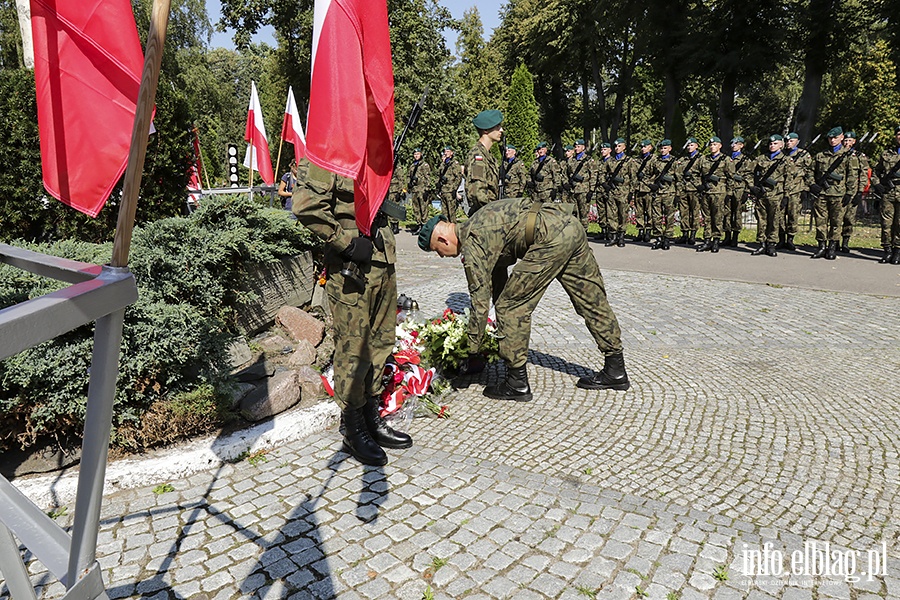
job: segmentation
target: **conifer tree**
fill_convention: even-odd
[[[529,158],[533,149],[539,141],[540,132],[538,124],[539,120],[539,113],[534,93],[534,85],[532,75],[524,64],[520,63],[512,75],[507,104],[507,110],[504,116],[504,128],[506,135],[507,143],[516,146],[519,150],[519,156],[525,159]]]

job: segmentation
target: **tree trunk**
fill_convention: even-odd
[[[583,133],[582,137],[586,140],[588,140],[592,129],[590,115],[590,103],[588,83],[588,75],[586,70],[583,70],[581,83],[582,93],[582,119]]]
[[[32,34],[31,21],[30,4],[29,0],[16,0],[16,6],[21,33],[23,52],[22,60],[25,67],[29,69],[34,69],[34,54]]]
[[[676,108],[680,95],[680,82],[675,75],[672,68],[668,68],[664,75],[665,86],[664,97],[664,136],[671,139],[674,129],[673,129],[676,112]]]
[[[795,130],[804,144],[813,137],[816,115],[821,95],[822,80],[827,68],[828,53],[822,49],[829,47],[829,42],[834,34],[834,12],[837,0],[811,0],[806,21],[811,24],[810,36],[805,46],[806,52],[804,59],[805,70],[803,90],[797,106]]]
[[[733,137],[734,125],[734,101],[737,79],[737,75],[735,71],[728,71],[723,77],[718,112],[717,135],[723,140],[723,144],[728,144]]]
[[[806,58],[806,71],[803,89],[797,108],[795,129],[803,143],[808,143],[812,138],[815,125],[815,118],[821,94],[821,89],[823,77],[823,71],[817,68],[825,66],[819,60]],[[814,51],[810,50],[807,55],[814,54]]]

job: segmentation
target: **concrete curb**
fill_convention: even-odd
[[[179,446],[151,452],[138,457],[108,463],[104,488],[104,495],[131,488],[142,487],[184,478],[200,471],[211,469],[239,457],[242,453],[274,448],[288,442],[300,439],[338,424],[340,410],[333,401],[325,401],[311,407],[288,411],[268,420],[222,437],[210,436]],[[11,482],[38,506],[50,508],[73,503],[77,493],[78,470],[18,480]]]

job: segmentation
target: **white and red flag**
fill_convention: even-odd
[[[244,166],[258,172],[266,185],[274,186],[274,174],[271,162],[268,143],[264,125],[262,111],[255,83],[251,81],[251,96],[249,105],[245,131],[245,139],[248,143],[247,151],[245,155]]]
[[[130,0],[80,0],[74,3],[55,0],[31,0],[32,29],[34,41],[36,89],[43,183],[49,193],[64,203],[94,218],[99,214],[113,188],[125,171],[134,122],[143,64],[143,55]]]
[[[298,160],[306,155],[306,140],[292,88],[289,85],[289,90],[283,123],[281,136],[282,140],[293,144],[294,148],[295,160]]]
[[[386,0],[315,0],[310,99],[307,123],[306,156],[313,163],[329,171],[355,180],[356,223],[360,231],[368,235],[374,218],[389,189],[393,163],[394,91]]]

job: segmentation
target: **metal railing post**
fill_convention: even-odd
[[[6,584],[13,598],[20,599],[36,600],[36,596],[19,552],[17,543],[8,528],[0,520],[0,571],[6,579]]]

